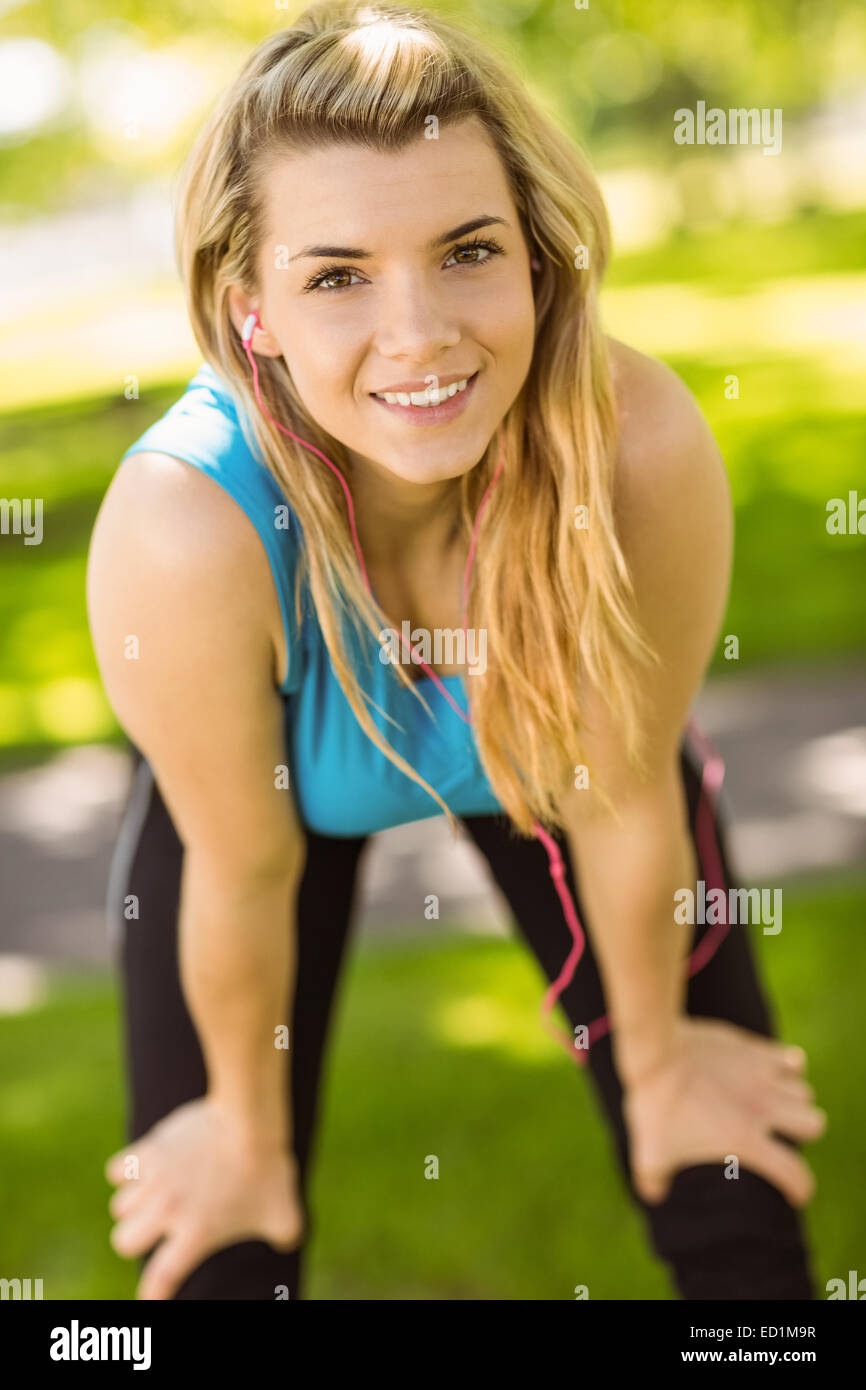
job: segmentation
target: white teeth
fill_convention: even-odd
[[[456,394],[465,390],[469,379],[467,378],[443,388],[436,389],[428,388],[421,392],[374,393],[380,399],[384,399],[386,403],[424,408],[439,405]]]

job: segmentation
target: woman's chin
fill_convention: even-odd
[[[420,484],[438,482],[461,477],[475,467],[484,455],[493,433],[485,436],[474,430],[464,438],[436,441],[429,439],[415,443],[406,440],[400,447],[380,450],[369,455],[375,459],[379,467],[406,481]]]
[[[416,461],[407,460],[405,456],[401,458],[384,460],[380,465],[390,473],[404,481],[420,485],[436,483],[458,478],[469,472],[477,463],[483,454],[483,449],[477,454],[461,454],[456,457],[420,458]]]

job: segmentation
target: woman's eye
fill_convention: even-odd
[[[321,289],[327,292],[335,292],[350,288],[355,283],[364,283],[363,278],[350,268],[343,266],[327,267],[310,278],[303,287],[306,292]],[[483,264],[495,256],[503,253],[503,248],[493,240],[472,241],[457,246],[446,261],[445,266],[453,264],[466,267]]]
[[[456,263],[460,265],[469,266],[484,263],[495,255],[501,253],[501,249],[496,242],[478,241],[459,245],[452,253],[446,265],[455,257],[460,258],[468,255],[468,259],[458,259]]]
[[[338,290],[351,287],[351,280],[354,275],[357,280],[361,280],[354,271],[345,267],[336,267],[325,270],[311,279],[304,288],[308,290],[321,287],[327,290]]]

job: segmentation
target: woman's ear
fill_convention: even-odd
[[[240,286],[232,285],[227,291],[229,314],[233,325],[241,339],[245,320],[255,310],[259,315],[259,325],[255,328],[249,348],[257,354],[270,357],[282,357],[282,350],[276,339],[261,323],[261,309],[255,301],[244,293]]]

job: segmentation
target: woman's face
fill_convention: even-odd
[[[275,161],[266,176],[268,220],[259,263],[261,297],[252,300],[266,331],[255,333],[253,351],[283,357],[304,405],[319,425],[357,457],[408,481],[426,483],[459,476],[478,463],[497,426],[520,391],[531,363],[535,324],[529,253],[501,161],[480,123],[470,120],[441,129],[436,140],[423,137],[394,154],[335,144]],[[234,296],[236,320],[246,314],[247,300]]]

